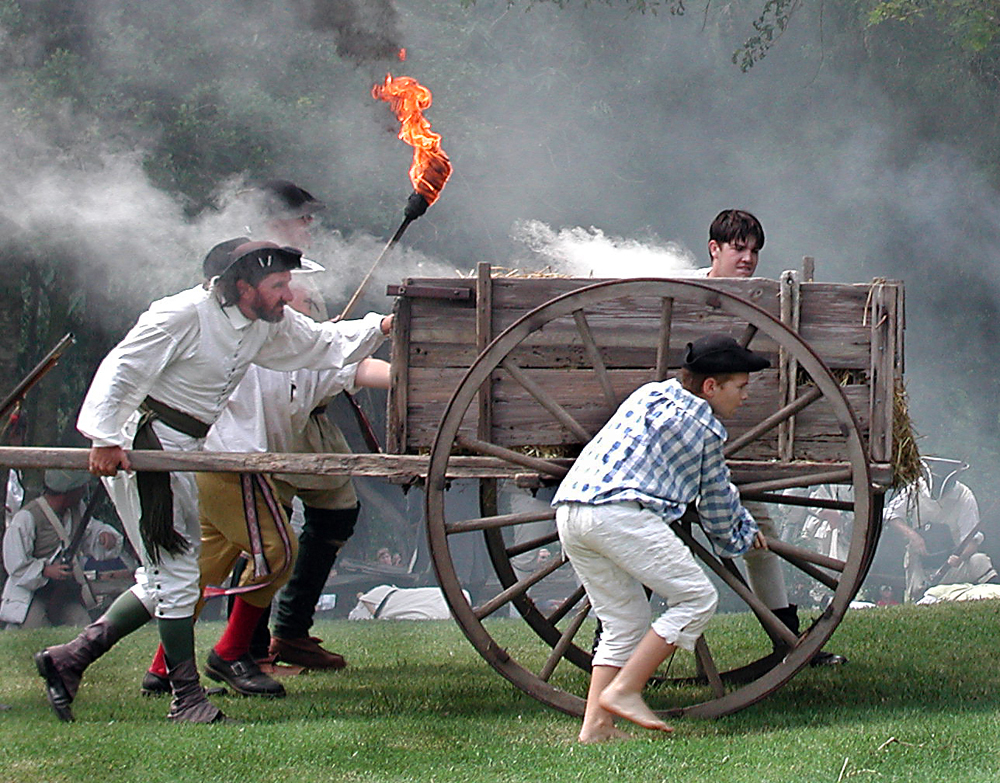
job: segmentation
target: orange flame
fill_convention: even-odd
[[[423,117],[423,111],[432,105],[432,96],[429,90],[411,77],[400,77],[395,79],[388,73],[383,84],[373,86],[372,94],[375,99],[387,101],[402,126],[398,138],[413,147],[413,161],[408,175],[415,190],[431,205],[436,200],[451,174],[452,166],[447,156],[441,148],[441,136],[430,130],[430,122]]]

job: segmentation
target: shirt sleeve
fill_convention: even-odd
[[[27,590],[34,591],[47,584],[49,580],[41,574],[46,566],[46,560],[32,557],[35,544],[36,531],[34,519],[29,512],[21,510],[13,516],[3,538],[3,561],[10,581]]]
[[[884,522],[888,523],[894,520],[906,525],[908,516],[908,508],[911,498],[911,493],[907,487],[898,491],[886,506],[883,516]]]
[[[369,357],[386,339],[381,330],[381,323],[384,316],[377,313],[370,313],[360,320],[335,322],[330,321],[318,322],[287,307],[285,317],[274,326],[274,331],[253,360],[257,364],[274,370],[289,371],[300,369],[325,370],[338,370]]]
[[[719,555],[726,558],[738,556],[750,549],[758,527],[754,519],[741,504],[737,488],[730,482],[730,473],[723,454],[723,441],[711,432],[706,437],[702,460],[701,483],[697,507],[702,527]]]
[[[955,544],[961,543],[973,531],[980,521],[980,516],[977,502],[973,493],[967,486],[961,484],[956,488],[959,490],[958,497],[959,508],[958,515],[959,541]],[[978,544],[984,540],[983,534],[979,531],[972,539]]]
[[[96,560],[107,560],[118,556],[122,552],[123,536],[114,527],[98,520],[91,520],[84,534],[84,543],[82,548],[85,553]],[[104,547],[99,541],[102,532],[110,532],[114,537],[115,543],[109,548]]]
[[[140,321],[100,364],[85,398],[77,422],[78,430],[93,441],[94,446],[123,446],[126,442],[122,432],[124,424],[151,390],[157,378],[174,354],[177,344],[174,338],[160,326]]]

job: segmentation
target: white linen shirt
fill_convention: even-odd
[[[282,371],[306,368],[317,370],[338,370],[371,354],[384,339],[380,328],[382,316],[371,312],[363,320],[319,323],[286,306],[284,319],[276,323],[247,319],[236,306],[223,307],[212,290],[199,286],[153,302],[126,336],[100,364],[83,404],[76,426],[97,446],[130,446],[130,438],[122,431],[127,421],[147,395],[208,425],[214,423],[251,363]]]
[[[256,366],[251,367],[230,398],[228,403],[206,437],[205,447],[207,451],[258,453],[268,452],[295,453],[306,451],[309,445],[302,442],[309,425],[312,411],[342,391],[355,392],[356,362],[338,370],[279,372]]]

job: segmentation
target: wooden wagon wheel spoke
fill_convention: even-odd
[[[729,442],[724,449],[724,453],[727,458],[777,427],[822,397],[822,392],[817,386],[812,389],[745,432],[739,437]]]
[[[589,600],[584,603],[552,649],[552,653],[548,657],[539,672],[539,678],[545,682],[549,681],[558,664],[564,657],[570,645],[586,619],[590,609],[590,604]]]
[[[658,381],[666,380],[669,369],[671,329],[672,325],[674,298],[665,296],[661,301],[660,320],[655,368],[653,380]]]
[[[559,539],[558,533],[554,532],[507,548],[506,547],[505,552],[508,557],[513,557],[548,545],[558,541]]]
[[[781,555],[785,560],[805,574],[809,576],[822,584],[832,591],[836,591],[839,586],[839,580],[813,565],[809,562],[787,553]]]
[[[754,323],[748,323],[744,330],[737,341],[742,347],[747,348],[756,335],[759,329]]]
[[[568,468],[550,461],[534,457],[480,440],[463,436],[456,436],[455,444],[461,448],[476,452],[483,455],[497,457],[511,463],[523,466],[539,473],[556,478],[562,478],[568,473]]]
[[[504,359],[500,365],[555,418],[582,442],[588,441],[592,435],[539,385],[510,359]]]
[[[840,572],[844,571],[847,565],[845,561],[831,557],[776,539],[768,537],[767,541],[770,549],[780,556],[785,557],[793,557],[800,560]]]
[[[852,477],[852,471],[848,469],[818,473],[814,473],[782,479],[776,479],[756,482],[736,483],[741,492],[751,493],[787,489],[811,487],[823,484],[834,484],[849,481]]]
[[[768,634],[790,647],[795,645],[797,638],[789,629],[750,589],[742,578],[736,575],[702,545],[682,526],[676,524],[671,526],[674,531],[691,550],[698,559],[707,566],[741,598],[755,613]]]
[[[582,599],[586,596],[585,588],[580,586],[558,605],[546,618],[550,623],[554,625],[560,621]],[[588,600],[588,608],[589,606],[589,598]]]
[[[481,530],[504,528],[538,521],[553,520],[555,516],[555,511],[539,511],[507,514],[476,518],[447,524],[445,530],[448,535]]]
[[[610,415],[615,409],[617,405],[617,399],[604,361],[583,310],[577,310],[572,313],[577,329],[593,368],[598,378]]]
[[[854,506],[853,502],[822,498],[804,497],[766,492],[747,492],[741,489],[741,499],[792,506],[842,511],[854,511]]]
[[[716,697],[721,697],[725,695],[726,689],[720,676],[718,668],[715,663],[706,640],[702,634],[697,640],[695,646],[695,651],[699,672],[706,678]]]
[[[674,685],[659,698],[671,700],[662,713],[712,717],[733,712],[773,692],[809,662],[840,622],[864,575],[877,537],[870,465],[858,421],[842,388],[812,349],[773,315],[706,282],[646,279],[599,283],[573,290],[560,283],[545,284],[566,292],[523,315],[486,345],[456,388],[439,423],[429,464],[426,496],[428,531],[435,571],[457,622],[485,660],[520,688],[559,709],[579,716],[584,706],[573,671],[557,666],[562,658],[588,670],[590,649],[573,641],[586,626],[585,592],[565,568],[563,555],[525,574],[531,552],[557,542],[549,509],[528,514],[500,514],[487,504],[475,518],[445,519],[444,498],[451,450],[462,450],[513,465],[549,480],[561,479],[568,470],[568,457],[601,426],[601,413],[615,397],[649,378],[665,379],[678,351],[671,340],[696,338],[699,327],[737,334],[744,345],[767,338],[767,349],[791,358],[801,374],[782,385],[768,378],[762,389],[770,401],[766,413],[737,432],[727,452],[752,454],[730,465],[743,498],[855,514],[846,560],[776,542],[772,548],[790,572],[805,576],[817,590],[832,591],[820,616],[797,637],[749,587],[732,560],[720,560],[688,532],[679,533],[700,562],[757,617],[766,634],[709,648],[702,639],[692,660],[681,655],[667,679]],[[476,604],[466,597],[448,546],[453,533],[481,530],[496,577],[486,585],[476,581]],[[842,439],[830,449],[816,448],[800,459],[772,457],[765,467],[760,455],[776,452],[770,435],[791,420],[805,433],[822,421],[821,437]],[[542,655],[531,654],[532,667],[519,662],[524,641],[500,642],[508,627],[497,613],[508,605],[516,609],[547,648]],[[844,483],[854,488],[854,502],[792,497],[783,491]],[[562,394],[555,382],[578,383],[581,369],[591,369],[594,378],[586,393]],[[640,325],[643,337],[625,345],[616,331],[618,317]],[[518,450],[529,446],[559,452],[559,459],[532,458]],[[531,422],[539,438],[525,442],[516,437],[523,422]],[[769,302],[766,287],[752,289],[761,302]],[[483,408],[484,391],[493,395],[494,405]],[[612,354],[600,346],[623,346]]]
[[[489,616],[511,601],[525,594],[534,585],[569,561],[564,557],[554,558],[552,562],[512,585],[483,604],[475,608],[474,613],[479,620]]]

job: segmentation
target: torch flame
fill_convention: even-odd
[[[411,77],[400,77],[395,79],[388,73],[383,84],[373,86],[372,94],[375,99],[387,101],[402,125],[398,138],[413,147],[413,161],[408,175],[415,191],[423,197],[429,205],[434,203],[452,173],[452,166],[447,156],[441,148],[441,135],[430,131],[430,122],[424,118],[422,112],[432,105],[432,92]]]

